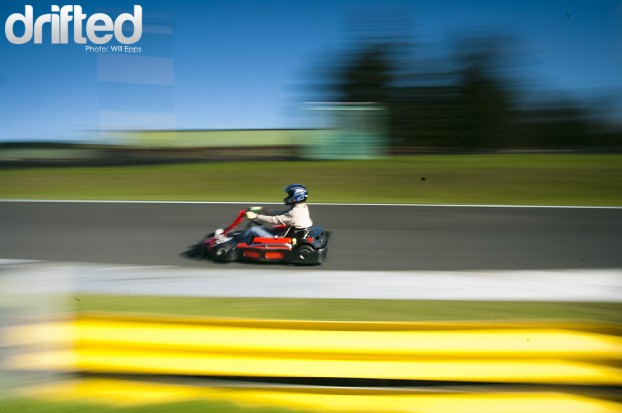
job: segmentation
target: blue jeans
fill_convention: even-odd
[[[261,225],[257,225],[251,227],[247,230],[239,235],[240,237],[240,242],[244,242],[250,245],[255,237],[264,237],[271,238],[275,236],[278,232],[275,230]]]

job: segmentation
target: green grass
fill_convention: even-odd
[[[577,320],[618,323],[622,323],[622,303],[547,302],[459,301],[376,300],[366,299],[304,299],[282,298],[222,298],[86,295],[73,297],[72,305],[76,311],[104,311],[221,317],[306,320],[371,321],[452,321],[487,320],[501,321],[518,320]]]
[[[132,406],[116,406],[85,402],[75,401],[60,402],[39,400],[32,398],[9,398],[0,400],[0,411],[8,413],[75,413],[83,412],[96,413],[210,413],[288,413],[299,412],[299,410],[265,407],[267,408],[238,406],[232,403],[216,401],[188,401],[172,403],[152,404],[144,404]]]
[[[242,201],[279,202],[282,197],[281,188],[290,182],[303,182],[310,188],[310,202],[511,204],[621,206],[622,202],[622,155],[602,155],[546,154],[518,155],[464,155],[408,156],[366,161],[242,162],[110,167],[40,168],[0,170],[0,198],[37,199],[179,200],[188,201]]]

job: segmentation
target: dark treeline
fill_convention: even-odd
[[[437,58],[409,58],[416,53],[416,48],[406,42],[366,41],[341,58],[341,62],[330,70],[328,94],[332,100],[343,102],[374,102],[382,104],[386,109],[387,124],[390,143],[395,151],[446,151],[537,150],[622,151],[622,125],[606,118],[607,108],[565,97],[560,93],[530,88],[511,76],[519,70],[511,64],[518,57],[509,38],[502,36],[458,41],[449,57]]]

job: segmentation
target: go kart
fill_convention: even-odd
[[[304,265],[318,265],[326,261],[328,250],[328,241],[331,233],[318,226],[313,226],[303,229],[281,226],[279,235],[272,237],[256,237],[249,243],[243,242],[241,234],[252,225],[261,225],[254,221],[249,221],[244,229],[236,229],[245,218],[246,210],[241,210],[233,222],[228,227],[219,229],[203,238],[200,242],[190,247],[183,255],[190,258],[204,258],[219,262],[246,261],[286,263]]]

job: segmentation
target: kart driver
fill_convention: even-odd
[[[308,194],[306,187],[300,184],[291,184],[283,189],[287,194],[283,202],[291,207],[287,210],[275,211],[264,214],[251,211],[246,212],[247,219],[277,226],[269,228],[263,225],[254,226],[248,229],[243,235],[244,241],[250,244],[255,237],[273,237],[284,230],[278,227],[280,225],[284,225],[288,228],[292,227],[296,229],[304,229],[312,226],[313,224],[306,201]]]

